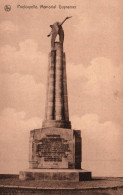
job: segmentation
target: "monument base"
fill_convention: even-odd
[[[68,129],[62,128],[57,128],[51,127],[49,128],[44,128],[32,130],[30,133],[30,150],[29,155],[30,153],[29,160],[29,168],[32,169],[81,169],[82,151],[81,152],[82,144],[81,131],[79,130]]]
[[[50,181],[54,181],[52,180],[59,181],[59,180],[66,181],[80,181],[91,180],[91,172],[81,169],[28,169],[24,171],[20,171],[19,175],[19,179],[22,180],[33,180]]]

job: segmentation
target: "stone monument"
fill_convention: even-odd
[[[69,180],[76,181],[87,180],[91,179],[91,172],[86,171],[81,169],[82,153],[82,145],[81,130],[75,130],[71,128],[71,122],[69,121],[68,98],[67,88],[66,69],[66,62],[65,53],[63,50],[64,32],[62,28],[62,24],[70,17],[68,17],[61,23],[57,22],[51,25],[52,31],[48,36],[52,35],[51,40],[51,51],[49,54],[48,77],[47,88],[46,104],[45,111],[45,118],[42,124],[42,129],[35,129],[30,132],[30,136],[29,163],[29,169],[24,171],[20,171],[19,178],[22,180],[31,179],[47,180]],[[56,35],[59,35],[59,42],[55,42]]]

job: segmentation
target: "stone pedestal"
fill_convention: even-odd
[[[44,181],[55,180],[64,180],[64,181],[68,180],[73,181],[90,180],[91,178],[91,172],[86,171],[81,169],[82,153],[82,145],[81,132],[80,130],[76,130],[61,128],[57,128],[51,127],[53,128],[44,128],[32,130],[30,133],[30,148],[29,155],[30,153],[29,160],[29,169],[22,171],[20,171],[19,177],[21,180],[36,179]]]
[[[29,168],[36,169],[40,168],[43,169],[47,168],[48,169],[54,169],[52,168],[59,169],[73,169],[78,168],[76,169],[81,169],[81,132],[78,130],[67,129],[59,128],[41,128],[43,129],[39,129],[31,131],[30,136],[30,151],[29,164]]]
[[[61,180],[62,181],[70,181],[74,182],[81,181],[91,180],[91,172],[85,170],[79,169],[28,169],[24,171],[21,171],[19,177],[22,180],[34,180],[49,181],[53,181],[53,180],[57,181]]]
[[[81,149],[82,147],[81,132],[80,130],[76,130],[59,128],[53,128],[55,127],[51,128],[44,128],[32,130],[30,133],[30,148],[29,165],[29,169],[22,171],[20,171],[19,178],[22,180],[35,179],[44,181],[55,180],[61,180],[68,181],[66,180],[75,181],[90,180],[91,178],[91,172],[86,171],[81,169],[82,152]]]

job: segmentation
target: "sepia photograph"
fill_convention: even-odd
[[[108,195],[121,195],[123,192],[123,85],[122,87],[123,79],[123,40],[122,36],[123,12],[123,0],[63,0],[59,1],[55,0],[1,0],[0,5],[0,115],[0,194],[4,195],[8,194],[15,195],[45,194],[58,195],[99,195],[103,194]]]

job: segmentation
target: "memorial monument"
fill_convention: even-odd
[[[62,26],[62,24],[71,17],[67,17],[62,23],[57,22],[49,26],[53,29],[47,37],[51,36],[51,51],[49,54],[48,77],[47,88],[46,104],[45,109],[45,118],[42,124],[42,128],[32,130],[30,133],[29,164],[29,169],[24,171],[20,171],[19,177],[21,180],[32,179],[36,179],[45,181],[52,180],[69,180],[76,181],[87,180],[91,179],[91,172],[86,171],[81,169],[82,153],[82,145],[81,130],[75,130],[71,128],[71,122],[69,121],[68,98],[67,88],[66,69],[66,62],[65,53],[63,49],[64,33]],[[59,42],[55,42],[56,36],[59,35]]]

